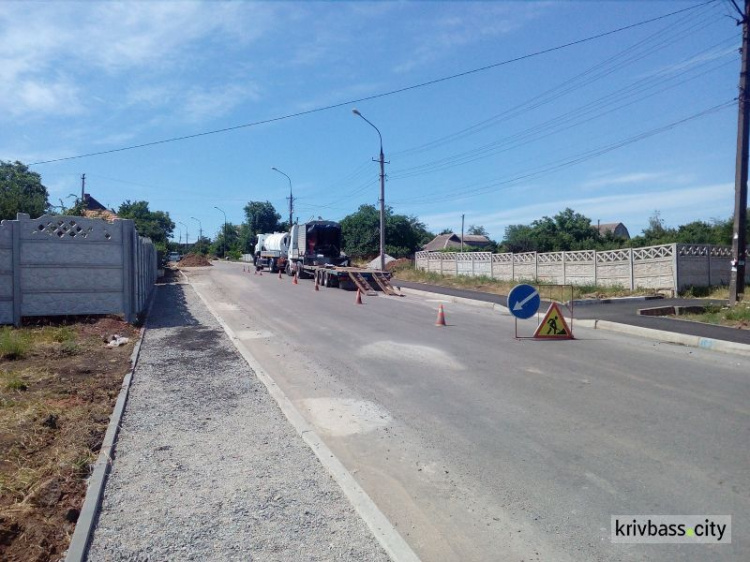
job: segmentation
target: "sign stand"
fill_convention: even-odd
[[[574,301],[574,287],[570,285],[518,285],[510,291],[507,301],[508,309],[515,318],[515,339],[535,339],[539,340],[560,339],[575,339],[573,335]],[[542,318],[538,311],[541,301],[540,293],[543,288],[560,288],[560,297],[559,301],[550,297],[551,304]],[[518,336],[518,319],[527,319],[535,314],[537,315],[537,326],[532,336]],[[570,324],[566,321],[561,306],[566,308],[570,316]],[[570,289],[570,299],[566,305],[564,302],[564,298],[568,288]]]

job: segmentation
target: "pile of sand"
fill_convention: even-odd
[[[198,267],[213,266],[205,255],[199,254],[189,253],[182,258],[178,263],[178,266],[189,267]]]

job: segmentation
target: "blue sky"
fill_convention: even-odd
[[[507,225],[525,223],[570,207],[601,223],[622,221],[635,236],[657,209],[668,226],[732,215],[740,34],[730,2],[590,1],[580,2],[125,2],[0,2],[0,158],[28,164],[115,149],[263,121],[342,103],[341,107],[171,143],[36,165],[54,205],[80,192],[80,175],[87,174],[87,191],[110,208],[128,200],[148,200],[152,210],[164,210],[195,239],[199,218],[205,235],[213,236],[223,225],[222,208],[230,222],[241,223],[246,202],[270,200],[284,219],[288,216],[288,179],[270,169],[275,166],[291,177],[296,200],[294,217],[337,220],[379,199],[378,133],[350,111],[355,107],[381,130],[387,162],[386,202],[398,213],[418,216],[434,232],[447,228],[460,231],[462,213],[468,225],[482,225],[499,241]],[[679,15],[535,56],[529,55],[690,7]],[[490,69],[376,99],[346,103],[491,65]]]

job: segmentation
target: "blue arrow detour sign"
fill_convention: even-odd
[[[512,289],[509,294],[507,300],[508,308],[513,315],[521,319],[527,319],[534,315],[538,310],[540,306],[540,297],[536,288],[527,284],[519,284]]]

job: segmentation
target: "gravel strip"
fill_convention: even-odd
[[[250,561],[328,560],[388,561],[388,557],[317,458],[292,427],[192,288],[186,285],[159,285],[117,444],[114,463],[89,552],[89,561],[235,560]]]

